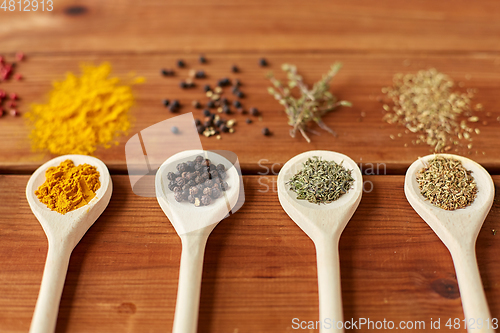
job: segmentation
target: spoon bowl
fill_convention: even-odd
[[[55,332],[55,328],[59,305],[71,253],[86,232],[103,212],[109,203],[112,192],[112,181],[108,170],[105,164],[94,157],[78,155],[64,155],[49,161],[36,170],[29,180],[26,189],[27,200],[31,209],[39,221],[48,239],[48,252],[40,290],[29,333]],[[85,163],[96,167],[100,175],[100,187],[96,192],[95,197],[86,205],[63,215],[50,209],[37,198],[35,192],[45,181],[45,173],[48,168],[57,166],[62,162],[69,159],[77,166]]]
[[[460,161],[465,169],[472,171],[478,191],[477,196],[472,204],[464,208],[451,211],[445,210],[432,204],[422,196],[416,178],[417,174],[425,165],[429,161],[437,155],[432,154],[421,158],[413,163],[407,170],[404,189],[408,201],[413,208],[432,229],[446,246],[450,252],[454,263],[461,296],[463,309],[468,325],[468,332],[493,332],[489,310],[482,285],[476,260],[475,249],[476,240],[482,225],[492,206],[495,192],[493,180],[487,171],[479,164],[465,157],[449,154],[439,154],[446,158],[452,158]],[[479,326],[477,322],[480,318],[484,324],[488,318],[489,327],[485,327],[486,323],[479,329],[473,329]]]
[[[337,323],[343,322],[343,315],[341,293],[338,247],[340,236],[345,227],[357,208],[361,200],[363,187],[363,180],[361,172],[356,163],[347,156],[336,152],[318,150],[302,153],[292,158],[282,168],[278,176],[278,198],[284,210],[297,225],[311,238],[315,245],[317,257],[320,320],[323,324],[319,332],[343,332],[343,328],[338,327]],[[298,200],[296,195],[286,184],[294,174],[302,168],[304,162],[315,155],[326,161],[334,161],[343,165],[347,170],[352,170],[351,174],[354,180],[352,188],[335,201],[328,204],[314,204],[304,200]]]
[[[166,160],[160,167],[156,175],[155,184],[157,199],[160,206],[167,216],[181,239],[182,247],[177,297],[173,328],[172,333],[196,333],[197,323],[204,253],[208,236],[220,221],[236,211],[244,202],[243,185],[238,160],[233,164],[223,156],[214,152],[199,150],[188,150],[176,154]],[[174,193],[167,188],[168,182],[167,176],[168,172],[175,172],[177,164],[194,159],[198,155],[204,156],[216,164],[224,164],[227,176],[225,180],[230,188],[222,192],[223,196],[215,200],[208,206],[195,207],[192,203],[184,202],[177,202],[174,197]]]

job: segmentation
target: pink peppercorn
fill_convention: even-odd
[[[13,101],[18,99],[18,97],[16,93],[11,93],[9,97],[10,97],[11,101],[12,99]]]
[[[19,81],[23,78],[21,74],[15,74],[14,77],[15,80],[18,81]]]
[[[16,54],[16,59],[17,61],[21,61],[23,60],[25,55],[24,54],[23,52],[19,52],[17,53]]]
[[[10,115],[15,117],[15,116],[19,115],[19,111],[16,109],[11,109],[10,111]]]
[[[1,100],[6,97],[6,92],[2,90],[0,90],[0,100]]]
[[[3,107],[2,109],[0,106],[0,117],[2,117],[4,113]]]

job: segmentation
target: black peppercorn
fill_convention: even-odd
[[[211,114],[210,110],[209,109],[205,109],[203,110],[203,114],[205,117],[209,117]]]
[[[219,174],[218,175],[220,179],[224,180],[226,177],[227,176],[225,171],[219,171]]]
[[[180,88],[184,89],[188,88],[188,85],[185,81],[181,81],[179,84]]]
[[[189,185],[191,187],[196,185],[196,183],[194,179],[192,179],[188,181],[187,185]]]
[[[248,118],[247,117],[246,122],[247,124],[251,124],[252,123],[252,119]]]
[[[203,194],[206,195],[210,196],[212,193],[212,188],[210,187],[205,187],[203,191]]]
[[[221,131],[226,133],[229,132],[229,128],[224,124],[220,126],[220,129]]]
[[[176,167],[179,173],[181,173],[181,177],[182,175],[182,174],[185,170],[186,172],[187,164],[185,163],[179,163]]]
[[[223,113],[227,114],[231,114],[231,110],[230,109],[226,104],[223,108]]]
[[[194,167],[196,163],[195,161],[190,161],[186,162],[186,163],[188,170],[192,172],[193,170],[194,172]]]
[[[206,56],[200,55],[199,60],[199,62],[203,64],[207,62],[206,58],[204,57]]]
[[[229,103],[228,99],[224,97],[224,99],[223,97],[220,101],[221,105],[228,105]]]
[[[198,192],[199,194],[202,193],[202,192],[204,188],[203,184],[199,184],[195,186],[197,187],[195,188],[198,188]]]
[[[206,106],[209,108],[214,108],[215,106],[215,102],[212,100],[211,100],[207,102]]]
[[[200,70],[195,73],[195,78],[201,79],[199,78],[205,78],[206,76],[205,72],[202,70]]]
[[[178,100],[173,100],[171,104],[171,106],[178,108],[181,106]]]
[[[218,175],[218,171],[216,170],[212,170],[209,172],[212,179],[217,177]]]
[[[266,136],[269,136],[271,134],[270,130],[266,127],[262,129],[262,134]]]
[[[204,178],[202,176],[198,176],[195,178],[195,182],[198,184],[202,184],[204,182]]]
[[[206,187],[211,187],[213,184],[214,183],[212,179],[206,179],[204,183],[202,184]],[[208,173],[207,174],[208,176]]]
[[[258,116],[259,114],[259,112],[257,108],[253,107],[250,109],[250,114],[253,116]]]
[[[174,126],[172,127],[171,128],[171,132],[174,134],[178,134],[179,132],[179,131],[178,127]]]
[[[224,125],[224,121],[220,119],[218,119],[215,123],[214,122],[215,126],[220,127],[223,123]]]
[[[231,81],[227,78],[222,78],[224,79],[220,79],[217,84],[218,86],[223,87],[227,86],[231,84]]]
[[[172,70],[163,69],[160,71],[161,75],[166,76],[170,76],[174,75],[174,71]]]
[[[187,178],[188,173],[187,171],[183,171],[181,174],[182,179],[183,178]],[[184,169],[185,170],[187,170],[187,163],[186,166]]]
[[[199,134],[203,134],[204,130],[205,132],[205,127],[202,125],[198,125],[197,128],[197,130]]]
[[[184,178],[180,177],[178,177],[175,181],[178,186],[182,186],[185,185],[186,182]]]
[[[229,188],[229,187],[228,183],[224,181],[224,182],[221,183],[221,190],[224,191],[228,190]]]
[[[235,65],[234,64],[231,68],[231,70],[234,74],[235,73],[239,72],[239,68]]]
[[[225,171],[226,169],[224,165],[223,164],[219,164],[216,166],[216,170],[219,171]]]
[[[220,179],[218,182],[214,182],[213,186],[212,184],[212,189],[216,189],[220,190]]]
[[[190,186],[187,184],[187,180],[186,182],[182,187],[182,191],[189,190]]]
[[[172,172],[168,172],[167,177],[168,180],[172,181],[176,179],[177,177],[177,175],[176,174]]]
[[[211,127],[213,125],[213,121],[209,119],[205,121],[204,126],[207,127]]]
[[[178,202],[182,202],[183,200],[183,193],[181,192],[175,192],[174,195],[175,200]]]
[[[233,106],[237,108],[241,108],[241,106],[242,106],[240,101],[236,100],[234,101],[233,102]]]
[[[188,198],[188,202],[189,202],[194,204],[196,199],[196,197],[192,195],[189,195]]]
[[[216,199],[220,197],[222,193],[219,188],[212,188],[212,190],[211,195],[213,199]]]
[[[241,82],[237,79],[235,81],[234,79],[233,85],[234,87],[238,87],[241,86]]]
[[[266,59],[265,58],[261,58],[260,60],[259,58],[259,64],[261,67],[265,67],[268,66],[268,63]]]
[[[187,200],[187,199],[189,195],[189,189],[184,189],[182,193],[183,199],[186,200]]]
[[[199,193],[199,189],[195,186],[194,186],[189,189],[190,195],[195,196]]]
[[[235,93],[236,97],[237,97],[241,99],[241,98],[245,98],[243,97],[245,96],[243,92],[239,91],[238,91]]]
[[[194,161],[197,163],[201,163],[203,162],[205,158],[203,156],[200,155],[196,156],[196,157]]]
[[[208,84],[204,86],[204,92],[212,91],[211,90],[210,84],[209,86]]]
[[[197,126],[201,125],[201,121],[199,119],[195,119],[195,126]]]
[[[184,68],[185,66],[185,62],[182,60],[178,60],[177,62],[177,66],[180,68]]]
[[[167,107],[170,103],[169,99],[163,99],[162,102],[163,105]]]
[[[175,181],[171,181],[168,186],[169,190],[173,191],[174,189],[177,185]]]
[[[204,195],[201,199],[201,203],[206,206],[206,205],[210,205],[212,202],[212,200],[210,196]]]
[[[174,187],[173,192],[182,192],[182,188],[183,187],[178,186]]]

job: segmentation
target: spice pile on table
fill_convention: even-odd
[[[17,70],[17,64],[24,59],[24,55],[21,51],[15,55],[16,62],[9,63],[4,56],[0,56],[0,83],[14,79],[14,80],[19,81],[22,79],[22,75],[16,72]],[[12,116],[17,116],[19,113],[17,105],[19,98],[17,94],[13,92],[8,92],[0,88],[0,117],[7,113]]]
[[[451,90],[455,83],[449,77],[435,69],[419,71],[415,74],[395,74],[393,80],[393,86],[383,88],[381,92],[387,94],[394,104],[392,108],[385,103],[382,108],[387,112],[382,119],[391,124],[398,124],[404,126],[406,134],[417,133],[417,139],[412,141],[413,144],[426,144],[432,147],[435,152],[449,151],[454,148],[457,152],[461,141],[466,141],[468,150],[472,148],[472,135],[481,133],[479,129],[473,125],[479,121],[479,117],[475,116],[471,107],[471,99],[474,95],[474,91],[470,88],[466,94]],[[482,110],[482,105],[477,103],[476,110]],[[403,133],[398,133],[397,137],[402,137]],[[395,135],[390,135],[391,139],[395,139]]]
[[[351,174],[351,170],[347,170],[342,164],[334,161],[326,161],[316,156],[308,159],[303,165],[303,168],[296,173],[286,184],[289,186],[290,190],[296,193],[299,200],[306,200],[312,203],[320,204],[321,203],[330,203],[338,199],[350,190],[354,182],[354,179]]]
[[[229,186],[225,179],[227,178],[226,167],[222,164],[216,165],[202,156],[197,156],[194,160],[180,163],[176,166],[177,172],[169,172],[166,177],[170,182],[168,186],[169,190],[174,192],[175,200],[179,202],[187,201],[193,204],[197,207],[210,205],[212,201],[224,196],[222,192],[228,190]]]
[[[44,104],[33,104],[30,112],[25,114],[33,128],[30,137],[32,141],[32,146],[35,151],[45,151],[55,154],[92,154],[100,146],[107,148],[111,147],[113,143],[118,144],[117,137],[127,133],[131,125],[129,111],[134,102],[131,85],[144,82],[144,78],[136,78],[129,84],[121,84],[119,78],[110,77],[111,67],[110,63],[104,63],[98,66],[81,65],[82,75],[78,76],[72,73],[67,73],[66,80],[53,83],[53,88],[50,93],[48,102]]]
[[[241,88],[242,84],[239,79],[230,80],[227,76],[217,80],[216,85],[203,84],[203,90],[205,102],[201,102],[197,99],[192,101],[192,107],[200,110],[201,116],[195,119],[197,130],[199,134],[207,137],[215,136],[221,140],[221,133],[234,133],[236,130],[237,119],[232,116],[238,114],[246,116],[245,123],[250,124],[254,123],[252,117],[262,121],[262,114],[257,108],[253,107],[248,110],[244,108],[242,101],[245,95]],[[192,69],[188,71],[188,77],[180,81],[179,85],[181,89],[192,89],[198,86],[196,81],[207,78],[206,70],[198,70]],[[180,111],[182,106],[177,99],[165,99],[161,102],[171,112],[175,113]],[[162,76],[171,77],[175,75],[176,71],[172,69],[163,69],[159,72]],[[177,60],[178,71],[186,68],[188,64],[183,60]],[[232,73],[240,73],[240,68],[234,64],[230,69]],[[199,61],[202,66],[208,62],[205,56],[200,56]],[[259,59],[259,65],[264,67],[268,65],[267,60],[263,59]],[[232,103],[229,98],[223,95],[230,89],[233,98]],[[271,134],[268,128],[263,128],[262,133],[267,136]]]
[[[472,172],[464,168],[461,162],[455,159],[445,157],[438,155],[433,159],[428,161],[426,166],[417,173],[417,181],[422,195],[434,205],[446,210],[454,210],[464,208],[472,204],[477,196],[477,187],[474,179],[471,174]]]
[[[69,212],[86,205],[95,197],[97,191],[100,187],[99,173],[95,167],[87,164],[75,166],[72,160],[66,160],[58,166],[47,169],[46,174],[46,181],[38,189],[35,193],[39,200],[43,203],[50,209],[64,215]]]

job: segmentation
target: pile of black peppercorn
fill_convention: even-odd
[[[170,182],[168,186],[169,190],[174,192],[175,200],[179,202],[187,201],[197,206],[205,206],[209,205],[215,200],[223,195],[222,192],[227,190],[229,186],[225,180],[227,176],[225,166],[222,164],[215,165],[208,159],[206,159],[202,156],[197,156],[193,161],[189,161],[177,164],[176,168],[178,172],[169,172],[166,177]]]
[[[222,133],[235,133],[236,118],[227,120],[223,119],[224,114],[228,116],[237,113],[244,115],[248,114],[261,120],[262,115],[257,108],[253,107],[248,110],[245,110],[240,99],[244,98],[245,94],[240,90],[241,82],[237,79],[230,79],[225,77],[218,80],[214,89],[208,84],[203,85],[203,90],[208,100],[205,104],[197,100],[192,101],[194,108],[203,110],[200,119],[195,119],[195,123],[198,133],[207,137],[215,136],[220,140]],[[203,79],[207,77],[206,72],[203,70],[190,69],[189,74],[189,78],[179,83],[180,87],[184,89],[197,87],[194,83],[193,79]],[[174,113],[178,112],[181,108],[179,101],[165,99],[162,103]],[[223,97],[225,87],[229,87],[236,99],[231,102],[225,97]],[[164,76],[171,76],[175,75],[173,70],[162,69],[160,73]],[[179,69],[187,68],[187,64],[181,58],[176,62]],[[259,65],[263,67],[268,66],[268,62],[264,57],[259,60]],[[240,73],[240,68],[236,65],[231,66],[231,72],[236,73]],[[200,55],[199,60],[200,64],[206,64],[207,60],[204,55]],[[267,136],[271,134],[267,128],[263,128],[262,133]],[[245,121],[248,124],[254,123],[252,119],[247,117]]]

